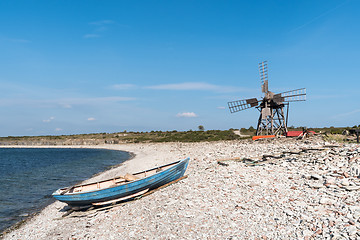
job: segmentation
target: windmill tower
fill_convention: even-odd
[[[259,101],[257,98],[253,98],[228,102],[228,106],[231,113],[238,112],[250,108],[254,107],[258,109],[260,113],[257,126],[256,135],[279,135],[287,132],[288,113],[289,107],[289,102],[302,101],[306,101],[306,89],[304,88],[298,89],[276,94],[268,90],[268,74],[267,61],[259,63],[259,68],[262,92],[264,96]],[[284,110],[286,108],[286,116]]]

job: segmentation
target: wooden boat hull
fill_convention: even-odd
[[[59,189],[52,194],[53,197],[60,201],[64,202],[73,207],[80,206],[90,205],[94,203],[107,202],[115,199],[119,199],[138,193],[147,189],[150,190],[154,189],[173,181],[183,176],[187,168],[189,162],[189,158],[188,158],[169,164],[145,171],[139,173],[135,173],[134,175],[142,173],[149,171],[153,171],[170,165],[174,165],[166,169],[146,177],[132,181],[128,182],[112,187],[96,189],[95,190],[79,192],[69,192],[65,193],[67,188]],[[81,187],[81,185],[73,187]]]

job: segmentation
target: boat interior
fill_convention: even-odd
[[[97,182],[90,183],[82,185],[76,185],[71,187],[60,189],[60,193],[61,195],[74,193],[78,193],[97,190],[107,188],[115,187],[120,185],[123,184],[153,175],[161,171],[163,171],[170,168],[175,165],[179,163],[181,161],[177,161],[169,164],[157,167],[147,170],[132,174],[128,173],[123,176],[119,176],[114,178],[101,181]]]

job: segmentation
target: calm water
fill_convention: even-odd
[[[61,187],[72,185],[86,179],[99,172],[106,170],[108,167],[119,164],[130,158],[130,154],[126,152],[97,149],[13,149],[9,148],[3,149],[0,148],[0,232],[25,217],[29,214],[38,210],[48,204],[55,200],[51,197],[52,192]]]

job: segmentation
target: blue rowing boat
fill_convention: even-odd
[[[190,159],[188,158],[182,160],[136,173],[132,174],[128,174],[114,178],[97,182],[58,189],[51,195],[58,200],[66,203],[71,207],[75,208],[78,207],[96,205],[104,205],[115,201],[119,201],[135,197],[141,195],[150,190],[155,189],[161,186],[181,178],[184,174],[187,168]]]

